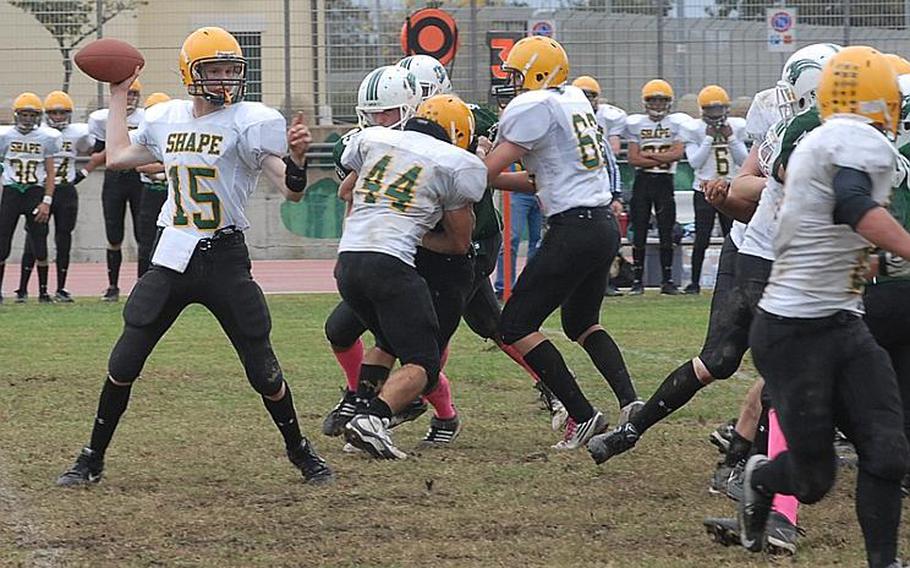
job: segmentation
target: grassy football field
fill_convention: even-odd
[[[415,452],[404,462],[377,462],[341,452],[342,441],[320,434],[321,419],[336,402],[344,379],[323,337],[322,323],[338,299],[332,295],[269,296],[273,319],[273,341],[306,431],[337,472],[338,482],[330,487],[307,487],[285,458],[281,440],[214,318],[197,306],[186,311],[150,359],[107,456],[104,481],[89,489],[59,490],[52,483],[87,440],[110,349],[120,330],[120,307],[85,298],[74,305],[0,306],[0,566],[551,566],[762,566],[770,562],[811,566],[863,566],[862,540],[853,510],[854,472],[842,470],[834,493],[820,504],[802,510],[801,524],[807,531],[795,561],[778,561],[712,543],[701,526],[703,516],[733,514],[733,501],[706,492],[717,454],[706,438],[714,427],[734,415],[755,373],[748,362],[733,379],[703,391],[692,404],[649,432],[635,450],[598,468],[584,451],[562,454],[548,448],[557,439],[524,371],[462,326],[456,336],[447,369],[464,423],[463,432],[452,448]],[[697,352],[702,342],[708,313],[709,296],[665,298],[650,293],[644,297],[606,300],[603,320],[621,346],[641,394],[648,396],[667,372]],[[615,421],[616,401],[584,353],[559,334],[558,316],[546,323],[589,397]],[[395,431],[400,448],[412,450],[430,422],[428,415]],[[909,530],[902,531],[903,556],[910,555]]]

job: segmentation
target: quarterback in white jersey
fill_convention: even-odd
[[[23,93],[16,98],[13,104],[16,125],[0,136],[0,154],[3,160],[2,184],[3,194],[0,203],[0,283],[2,281],[5,264],[10,252],[13,235],[20,216],[24,216],[28,239],[40,267],[41,289],[40,302],[51,302],[47,292],[47,248],[48,220],[55,189],[54,180],[55,176],[54,157],[59,151],[61,137],[58,131],[41,125],[43,106],[41,99],[33,93]],[[25,301],[25,290],[17,290],[17,301]]]
[[[557,307],[562,307],[562,327],[568,337],[583,347],[612,389],[625,413],[631,412],[637,404],[637,394],[617,345],[598,322],[610,266],[619,248],[618,226],[611,207],[622,207],[610,194],[605,159],[606,146],[589,102],[580,88],[566,85],[569,63],[561,44],[549,38],[534,36],[517,41],[502,66],[511,82],[494,90],[498,98],[511,98],[501,116],[496,145],[486,159],[491,185],[497,188],[537,194],[549,228],[537,252],[519,276],[513,292],[503,310],[501,322],[503,341],[513,346],[562,403],[577,426],[566,430],[566,435],[557,448],[577,449],[608,426],[605,418],[585,397],[554,344],[539,330],[544,321]],[[501,173],[519,159],[527,171],[517,173]]]
[[[424,101],[402,131],[379,127],[366,128],[348,144],[341,158],[342,166],[357,174],[357,183],[353,191],[353,203],[341,239],[335,274],[340,295],[377,339],[377,344],[400,360],[402,367],[391,373],[377,396],[370,400],[364,412],[353,416],[344,428],[348,442],[380,459],[401,459],[407,456],[393,444],[387,429],[392,418],[421,394],[433,392],[439,379],[441,346],[440,328],[427,282],[414,267],[418,244],[438,253],[465,256],[470,245],[473,226],[473,204],[481,199],[486,188],[486,169],[480,159],[465,150],[474,138],[474,120],[470,108],[456,96],[443,93]],[[442,232],[429,232],[441,222]]]
[[[823,69],[817,92],[822,125],[808,133],[795,149],[787,170],[773,268],[751,329],[750,341],[755,365],[764,378],[789,447],[771,460],[761,454],[751,457],[744,470],[744,495],[739,505],[741,541],[747,549],[761,550],[773,494],[793,495],[805,504],[819,502],[833,486],[837,461],[832,441],[835,427],[843,429],[856,447],[859,460],[855,508],[865,537],[869,566],[896,566],[901,503],[900,483],[910,460],[910,447],[904,433],[902,406],[893,368],[886,352],[878,345],[863,320],[861,294],[871,244],[902,256],[910,253],[910,236],[883,206],[889,202],[898,154],[885,135],[894,136],[900,116],[900,95],[894,70],[883,55],[870,47],[850,46],[833,55]]]
[[[131,143],[127,120],[127,97],[133,77],[111,87],[111,100],[106,133],[106,162],[109,169],[131,169],[161,161],[168,172],[170,206],[159,217],[160,230],[150,269],[140,278],[123,309],[124,329],[111,354],[89,445],[80,452],[74,465],[57,479],[58,486],[86,485],[101,480],[104,456],[129,399],[131,387],[158,341],[187,305],[198,303],[211,310],[236,349],[247,376],[283,438],[288,458],[310,484],[331,482],[334,474],[301,433],[292,395],[270,343],[271,320],[264,296],[250,274],[250,259],[243,232],[249,226],[243,210],[261,171],[291,199],[300,200],[306,187],[305,157],[311,138],[299,114],[287,134],[282,116],[259,103],[242,102],[246,84],[246,60],[237,39],[219,27],[204,27],[187,36],[178,59],[184,85],[192,100],[161,103],[152,107]],[[291,155],[282,159],[291,145]]]

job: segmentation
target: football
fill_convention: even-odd
[[[98,81],[109,83],[119,83],[130,77],[137,66],[143,66],[145,62],[143,57],[137,49],[125,41],[111,38],[104,38],[93,41],[79,50],[74,59],[77,66],[88,76]]]

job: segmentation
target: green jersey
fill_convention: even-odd
[[[894,187],[888,207],[891,214],[906,230],[910,231],[910,143],[900,148],[900,154]],[[900,279],[910,279],[910,263],[902,258],[886,252],[880,254],[879,281],[886,281]]]
[[[820,116],[816,107],[813,106],[794,117],[787,123],[782,135],[780,148],[773,165],[772,174],[779,182],[783,183],[783,180],[778,176],[781,169],[785,171],[791,155],[798,144],[806,134],[821,125]]]
[[[491,187],[487,187],[481,200],[474,204],[475,225],[471,240],[478,241],[492,237],[500,232],[502,228],[501,216],[494,206],[493,191]],[[495,128],[498,122],[498,117],[496,113],[485,107],[474,104],[468,104],[474,115],[475,125],[475,141],[471,147],[473,151],[478,137],[483,136],[489,138],[495,135]]]

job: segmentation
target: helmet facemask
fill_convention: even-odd
[[[45,112],[46,121],[49,126],[56,129],[61,130],[70,125],[72,117],[72,111],[64,109],[50,109]]]
[[[492,89],[492,93],[501,108],[504,108],[514,98],[526,90],[524,86],[525,80],[524,74],[520,70],[503,67],[503,71],[507,73],[508,76],[505,84],[494,86]]]
[[[707,125],[716,128],[721,128],[726,125],[729,112],[729,105],[716,104],[703,107],[702,110],[702,119]]]
[[[226,57],[214,57],[198,59],[191,64],[190,71],[193,82],[187,87],[189,95],[202,97],[207,101],[217,106],[229,105],[242,101],[245,93],[245,84],[246,62],[244,58],[232,54]],[[215,76],[209,77],[213,70],[219,70],[223,71]]]
[[[39,126],[41,119],[41,111],[30,109],[24,109],[15,111],[15,124],[18,131],[23,134],[27,134],[35,129]]]
[[[775,87],[775,91],[778,111],[782,119],[788,119],[796,115],[798,111],[798,104],[795,93],[792,86],[788,83],[784,81],[778,81]]]
[[[673,99],[662,95],[656,95],[644,99],[644,106],[649,118],[653,121],[657,122],[666,117],[669,113],[672,105]]]

